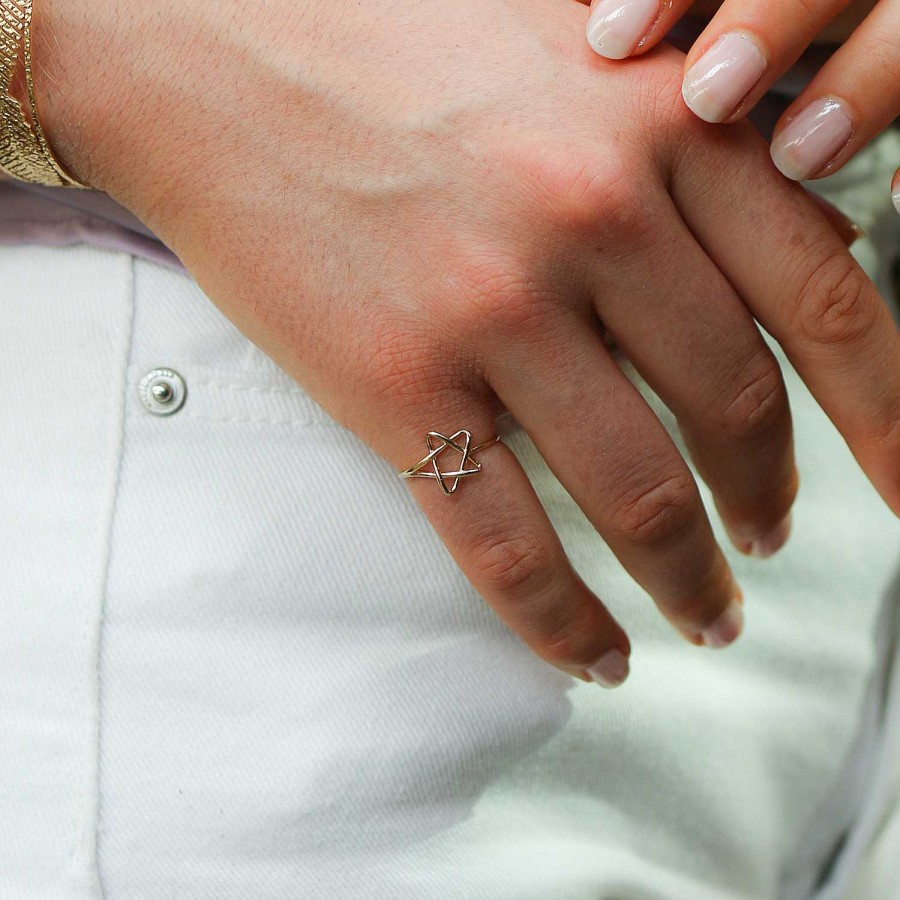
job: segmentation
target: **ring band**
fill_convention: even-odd
[[[471,447],[472,434],[467,430],[461,429],[449,437],[434,431],[427,432],[426,441],[429,453],[413,466],[398,473],[399,478],[429,478],[436,479],[444,495],[451,495],[457,488],[461,478],[479,473],[482,469],[481,463],[474,458],[473,454],[500,441],[499,435],[484,443]],[[456,471],[442,472],[438,465],[438,456],[449,450],[455,450],[463,456]],[[462,436],[463,441],[457,441]]]

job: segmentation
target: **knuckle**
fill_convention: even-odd
[[[638,180],[628,165],[614,157],[600,161],[592,161],[583,165],[570,166],[555,174],[556,184],[552,199],[551,217],[556,225],[577,232],[592,232],[602,225],[605,230],[629,234],[636,233],[644,218],[640,215],[641,201]]]
[[[460,267],[455,278],[457,300],[448,304],[447,313],[461,332],[465,343],[488,334],[496,338],[522,338],[545,333],[558,310],[556,298],[549,292],[541,289],[526,273],[524,268],[491,260],[483,260],[467,263]]]
[[[638,167],[626,149],[607,146],[603,152],[573,152],[569,149],[542,149],[519,158],[515,164],[516,178],[534,186],[544,213],[551,227],[573,235],[595,234],[601,226],[604,232],[629,236],[642,233],[646,229],[644,180],[639,176]]]
[[[728,436],[741,440],[753,440],[769,434],[782,420],[787,407],[786,393],[780,370],[776,362],[768,353],[760,352],[746,365],[735,382],[735,390],[731,391],[729,400],[719,417],[719,425]]]
[[[446,382],[447,360],[443,360],[427,346],[395,334],[391,340],[372,342],[364,362],[365,370],[364,377],[370,390],[377,396],[392,398],[402,396],[409,400],[432,395]]]
[[[490,590],[508,594],[542,594],[553,581],[559,561],[557,552],[540,535],[525,532],[503,535],[492,535],[484,540],[481,546],[476,547],[474,552],[475,566],[480,579]]]
[[[877,322],[878,307],[874,300],[872,287],[868,279],[849,255],[830,257],[815,267],[806,277],[799,291],[794,318],[800,332],[811,341],[823,344],[853,344],[865,338]]]
[[[625,539],[635,543],[651,545],[663,542],[676,536],[686,530],[696,513],[699,500],[694,483],[689,473],[676,473],[648,483],[644,482],[620,498],[614,508],[611,517],[612,527]]]
[[[480,378],[477,363],[459,342],[443,339],[430,329],[395,316],[369,316],[367,321],[335,356],[350,361],[339,371],[344,383],[342,393],[347,404],[356,405],[362,394],[373,407],[392,410],[405,409],[417,417],[424,405],[434,406],[436,396],[453,397],[460,391],[469,392],[478,388]]]

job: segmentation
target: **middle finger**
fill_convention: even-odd
[[[586,514],[631,576],[648,591],[667,618],[691,641],[718,647],[733,642],[741,630],[740,592],[713,535],[691,472],[657,417],[610,356],[589,313],[559,306],[545,314],[513,315],[518,324],[500,354],[492,351],[485,376],[504,404],[528,432],[552,471]]]
[[[685,61],[683,96],[689,108],[703,120],[714,123],[731,121],[748,112],[777,79],[789,69],[829,21],[848,5],[849,0],[726,0],[695,43]]]
[[[610,265],[607,257],[594,253],[588,264],[593,273],[595,303],[604,325],[657,394],[675,414],[698,470],[713,492],[719,513],[735,545],[743,552],[764,557],[776,552],[788,538],[790,509],[796,495],[798,480],[794,461],[790,410],[780,368],[746,307],[691,234],[668,197],[652,215],[652,229],[644,241],[631,239],[630,266]]]

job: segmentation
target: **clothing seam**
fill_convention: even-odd
[[[103,625],[107,600],[114,524],[118,503],[126,434],[127,409],[126,394],[129,382],[129,365],[133,353],[136,299],[134,255],[130,259],[126,292],[129,304],[127,319],[122,330],[125,337],[121,351],[121,381],[118,396],[114,394],[107,409],[116,412],[117,449],[104,510],[105,531],[102,547],[102,568],[96,605],[84,620],[83,637],[85,653],[88,658],[88,702],[92,709],[91,733],[88,737],[90,758],[86,767],[82,799],[86,804],[83,820],[76,829],[76,844],[72,862],[73,876],[86,897],[103,899],[104,892],[99,870],[98,841],[100,806],[100,785],[101,695],[100,673]]]
[[[306,391],[300,386],[282,386],[282,380],[277,372],[272,372],[256,369],[241,369],[234,367],[229,368],[212,366],[205,363],[201,364],[186,363],[184,370],[185,375],[193,370],[201,373],[202,380],[190,379],[193,385],[223,390],[270,393],[277,393],[301,397],[318,406]],[[137,362],[129,364],[133,374],[141,370]],[[242,379],[261,383],[245,385],[240,383]],[[230,380],[218,380],[214,377],[216,373]]]
[[[192,381],[192,384],[197,386],[214,388],[219,390],[239,392],[284,394],[294,396],[300,396],[307,397],[306,393],[298,388],[289,388],[258,386],[248,386],[232,383],[207,380],[208,381]]]
[[[221,424],[254,424],[280,426],[296,428],[333,428],[344,429],[338,422],[316,421],[305,419],[278,419],[247,417],[217,417],[188,413],[185,418]]]

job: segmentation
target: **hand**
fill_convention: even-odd
[[[772,157],[779,169],[789,178],[797,180],[818,178],[837,171],[900,114],[900,5],[893,0],[869,1],[863,5],[872,9],[843,46],[836,50],[812,81],[780,118],[772,143]],[[732,122],[746,115],[773,84],[789,69],[827,24],[849,6],[849,0],[725,0],[689,53],[685,63],[683,97],[690,109],[708,123]],[[644,53],[657,44],[672,26],[692,5],[692,0],[661,3],[656,0],[595,0],[587,32],[590,45],[601,55],[613,59]]]
[[[789,411],[781,374],[749,311],[779,339],[892,508],[900,512],[900,348],[892,320],[873,287],[812,201],[770,169],[764,144],[748,124],[714,132],[677,107],[682,55],[665,47],[642,67],[611,66],[582,46],[587,10],[555,0],[427,0],[336,5],[328,0],[222,0],[65,3],[47,0],[40,102],[52,142],[74,175],[112,193],[176,250],[211,299],[336,419],[361,436],[399,472],[422,457],[425,432],[470,429],[477,444],[493,434],[497,413],[509,409],[617,556],[678,630],[694,643],[723,646],[740,632],[739,590],[713,535],[691,472],[659,421],[611,358],[601,338],[600,321],[678,417],[697,465],[733,538],[743,550],[770,553],[786,537],[786,520],[797,489]],[[475,588],[541,658],[574,675],[616,685],[627,673],[628,638],[572,568],[526,475],[502,442],[483,454],[484,471],[445,497],[433,481],[391,479],[397,490],[409,488]]]

